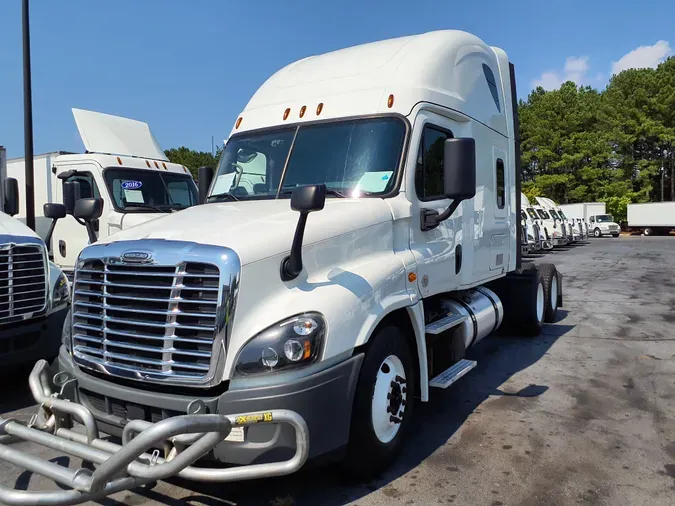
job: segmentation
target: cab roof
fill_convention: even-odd
[[[483,123],[506,136],[511,134],[506,115],[510,115],[511,102],[508,75],[508,59],[502,50],[491,47],[474,35],[459,30],[442,30],[369,43],[310,57],[291,63],[274,74],[253,95],[235,124],[232,134],[242,131],[298,122],[383,113],[397,113],[408,116],[417,103],[429,102],[453,109]],[[304,105],[305,112],[301,119],[300,112]],[[291,109],[284,120],[286,109]]]

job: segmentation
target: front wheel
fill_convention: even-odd
[[[549,323],[555,322],[558,308],[558,284],[559,282],[557,270],[553,264],[541,264],[539,268],[543,281],[544,303],[544,322]]]
[[[646,236],[650,236],[653,235],[653,230],[650,228],[646,228],[644,231],[644,235]]]
[[[350,438],[347,449],[346,468],[351,474],[366,480],[373,477],[391,464],[400,450],[410,424],[416,389],[416,375],[411,351],[404,332],[396,326],[386,326],[371,337],[371,343],[364,359],[357,384],[351,423]]]
[[[594,231],[594,237],[599,238],[603,235],[602,234],[599,228],[596,228]]]

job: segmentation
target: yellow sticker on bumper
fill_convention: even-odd
[[[267,412],[263,413],[259,413],[240,416],[235,418],[235,424],[239,425],[255,423],[262,422],[269,422],[273,421],[273,417],[271,412]]]

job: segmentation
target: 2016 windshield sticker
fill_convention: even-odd
[[[128,181],[124,181],[121,183],[121,187],[126,190],[130,190],[139,189],[143,186],[141,181],[136,181],[130,180]]]

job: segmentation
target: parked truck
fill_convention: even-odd
[[[32,427],[0,418],[0,433],[82,457],[99,467],[70,470],[38,458],[28,450],[0,444],[0,457],[70,487],[51,491],[0,490],[0,502],[11,503],[75,504],[173,475],[192,480],[219,482],[283,475],[296,471],[310,458],[333,455],[361,476],[371,476],[391,464],[412,430],[417,401],[430,402],[432,389],[446,389],[477,366],[465,353],[504,323],[520,335],[537,336],[545,322],[553,322],[562,300],[562,277],[553,264],[520,265],[520,155],[514,69],[505,52],[466,32],[447,30],[371,43],[301,60],[276,72],[255,93],[234,123],[205,203],[120,232],[84,248],[76,263],[72,317],[64,328],[57,373],[38,361],[30,378],[42,412]],[[244,191],[237,185],[245,165],[257,159],[266,168],[262,180]],[[74,214],[89,226],[100,210],[96,199],[79,199]],[[84,424],[84,433],[71,429],[70,418]],[[121,437],[122,445],[103,438],[102,432]],[[210,467],[208,459],[231,465]],[[191,464],[206,455],[199,467]]]
[[[589,202],[585,203],[566,204],[561,207],[568,217],[581,218],[585,223],[585,227],[588,231],[588,234],[597,238],[608,235],[618,237],[620,233],[620,226],[614,220],[613,216],[606,213],[606,204],[603,202]]]
[[[83,155],[61,151],[38,155],[34,158],[35,218],[37,233],[45,240],[52,221],[42,213],[44,203],[62,203],[68,208],[67,216],[58,222],[48,245],[54,262],[71,277],[78,254],[90,242],[86,230],[73,216],[65,194],[69,183],[75,183],[74,188],[80,198],[101,198],[103,207],[101,218],[95,225],[95,234],[100,240],[121,230],[171,212],[197,204],[197,188],[189,170],[184,166],[169,162],[146,122],[80,109],[72,109],[76,124],[86,151]],[[21,188],[25,185],[25,159],[17,158],[8,161],[8,175],[18,180]],[[18,218],[25,220],[25,199],[22,198]]]
[[[70,303],[69,286],[64,274],[57,266],[48,261],[45,244],[31,229],[13,217],[18,211],[18,181],[7,177],[5,148],[0,145],[0,369],[4,372],[15,367],[33,363],[39,359],[56,359],[61,342],[59,337]]]
[[[627,207],[627,217],[628,227],[634,231],[641,231],[645,236],[656,235],[666,235],[675,229],[675,202],[657,202],[655,203],[647,203],[629,204]]]

